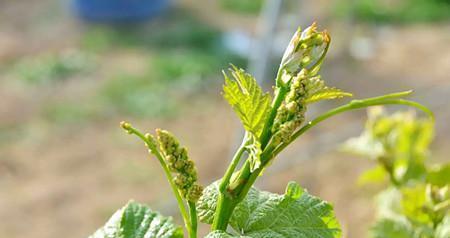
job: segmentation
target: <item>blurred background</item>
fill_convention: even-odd
[[[105,222],[115,210],[132,198],[180,221],[173,198],[157,162],[147,156],[146,148],[135,138],[129,136],[118,127],[120,120],[127,120],[137,127],[149,131],[158,127],[170,130],[187,146],[199,169],[200,181],[206,185],[222,176],[241,135],[239,122],[220,94],[222,81],[221,71],[232,63],[255,74],[269,91],[282,53],[292,34],[298,26],[306,27],[314,21],[331,33],[333,40],[330,53],[322,68],[322,75],[327,83],[353,93],[358,98],[411,89],[415,90],[414,99],[430,107],[436,114],[436,137],[432,148],[434,161],[448,160],[450,152],[450,0],[321,0],[311,1],[289,0],[171,0],[0,0],[0,221],[0,237],[65,237],[70,238],[87,237]],[[257,187],[275,192],[282,192],[288,181],[295,180],[312,193],[333,203],[345,237],[357,238],[364,237],[373,217],[372,199],[378,188],[357,186],[357,179],[360,172],[372,166],[369,161],[339,152],[339,145],[345,140],[360,133],[366,118],[364,110],[345,114],[332,119],[309,132],[283,153],[258,182]],[[309,109],[308,116],[312,117],[346,100],[317,103]]]

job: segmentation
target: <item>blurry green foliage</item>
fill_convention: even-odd
[[[394,237],[423,238],[442,238],[450,236],[450,230],[445,228],[450,217],[449,207],[450,197],[449,185],[439,187],[428,184],[418,183],[411,186],[394,188],[390,188],[382,192],[378,197],[377,209],[378,213],[377,219],[370,232],[370,237],[379,238]]]
[[[450,184],[450,164],[442,164],[444,165],[440,165],[429,168],[429,170],[427,176],[427,182],[434,185],[440,186],[444,186]]]
[[[220,0],[220,3],[223,8],[230,11],[241,13],[252,14],[256,14],[260,12],[263,6],[264,2],[264,0]]]
[[[172,96],[174,95],[169,95],[168,85],[156,82],[150,77],[139,75],[122,74],[116,76],[105,84],[101,90],[100,94],[107,108],[115,110],[113,113],[118,114],[127,113],[136,116],[145,116],[149,117],[162,116],[167,116],[175,111],[177,99]]]
[[[347,16],[351,15],[359,21],[382,23],[403,23],[426,22],[445,21],[450,19],[450,1],[446,0],[401,0],[391,1],[369,0],[338,0],[335,9],[336,13],[340,16]]]
[[[47,104],[43,109],[43,114],[44,118],[50,122],[55,123],[81,123],[86,122],[86,119],[91,119],[99,115],[100,109],[98,106],[98,103],[90,101],[89,99],[81,100],[77,102],[67,101],[64,100]]]
[[[360,179],[364,182],[379,182],[388,177],[392,186],[378,195],[377,205],[378,217],[370,232],[371,237],[376,238],[395,237],[404,238],[437,238],[450,237],[450,229],[446,228],[450,214],[450,163],[436,166],[427,166],[425,162],[430,155],[429,148],[433,135],[433,120],[418,118],[411,112],[399,112],[392,115],[385,114],[381,108],[376,108],[369,113],[369,119],[366,125],[366,129],[361,136],[350,140],[345,145],[345,149],[368,157],[377,162],[376,168],[366,172]]]
[[[384,170],[385,174],[390,175],[393,183],[402,184],[414,180],[424,181],[426,177],[425,161],[429,156],[429,146],[433,137],[433,123],[432,119],[420,119],[416,118],[413,112],[399,112],[392,115],[386,115],[381,108],[372,108],[369,112],[369,116],[364,133],[359,137],[348,140],[344,147],[348,151],[371,158],[379,163],[379,167],[374,170],[370,170],[365,174],[366,180],[371,180],[382,179],[380,165]]]
[[[181,10],[175,10],[156,22],[146,25],[131,27],[95,27],[88,31],[82,41],[82,46],[87,50],[97,52],[112,50],[119,48],[134,48],[149,54],[148,69],[140,74],[126,74],[120,73],[106,82],[100,92],[102,101],[106,103],[105,107],[117,112],[137,116],[155,117],[162,116],[171,116],[175,114],[182,99],[205,87],[213,81],[215,75],[232,61],[243,67],[247,62],[238,56],[229,54],[221,42],[221,32],[217,29],[210,26]]]
[[[13,67],[13,74],[17,75],[21,79],[32,84],[43,84],[66,79],[74,75],[91,71],[95,65],[95,62],[92,55],[78,51],[70,51],[57,54],[48,54],[22,59]]]

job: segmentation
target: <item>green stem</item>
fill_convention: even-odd
[[[175,184],[171,173],[164,159],[157,149],[155,145],[150,141],[139,131],[137,129],[130,126],[127,130],[130,134],[133,134],[137,136],[142,140],[143,140],[149,149],[149,152],[153,154],[158,160],[165,174],[174,194],[178,204],[179,209],[184,221],[186,229],[187,229],[189,233],[191,229],[191,224],[189,220],[189,217],[181,196]]]
[[[234,209],[238,203],[235,199],[230,196],[221,193],[218,200],[214,218],[213,223],[211,227],[212,230],[219,230],[226,231],[229,221],[234,210]]]
[[[247,142],[247,136],[244,136],[244,138],[241,145],[240,146],[233,157],[233,158],[222,179],[219,187],[219,190],[222,194],[226,189],[226,188],[229,184],[231,178],[236,168],[239,163],[243,153],[245,150],[245,145]]]
[[[219,187],[219,198],[217,204],[218,204],[215,213],[214,220],[212,226],[212,230],[226,230],[231,214],[229,211],[232,211],[235,205],[232,205],[233,201],[230,194],[228,194],[227,188],[230,182],[231,177],[240,161],[242,155],[245,150],[245,146],[247,142],[247,136],[244,136],[242,143],[238,149],[233,157],[232,161],[226,171],[224,176],[221,180]]]
[[[197,212],[195,202],[188,202],[190,219],[190,229],[188,230],[189,236],[189,238],[197,238],[197,226],[198,228],[197,221]]]
[[[268,143],[272,135],[272,133],[271,129],[277,113],[277,109],[279,108],[283,101],[288,91],[288,89],[287,85],[282,85],[276,89],[275,93],[275,97],[272,102],[271,109],[271,110],[264,125],[264,127],[260,138],[261,142],[261,147],[263,150]],[[282,73],[279,72],[277,76],[277,82],[280,80]]]

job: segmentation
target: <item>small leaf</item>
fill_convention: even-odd
[[[249,138],[248,143],[246,146],[247,151],[249,155],[248,159],[250,163],[250,171],[252,172],[257,169],[261,166],[261,163],[260,156],[262,152],[261,147],[261,145],[258,139],[253,134],[249,133]]]
[[[232,107],[242,122],[245,129],[258,137],[263,129],[266,118],[270,109],[271,98],[268,93],[264,93],[257,83],[256,79],[242,69],[239,69],[234,66],[230,71],[234,79],[230,79],[224,72],[225,82],[223,87],[224,97]]]
[[[306,103],[312,103],[317,102],[323,100],[327,100],[340,98],[345,97],[350,97],[353,95],[352,94],[333,87],[329,87],[325,85],[324,81],[318,77],[315,77],[307,79],[306,86],[307,93]]]
[[[427,205],[426,188],[424,184],[420,184],[413,187],[405,187],[401,189],[402,195],[401,206],[402,204],[402,212],[409,220],[419,222],[425,224],[432,224],[432,218],[428,212],[424,209]]]
[[[288,194],[280,195],[251,188],[248,194],[244,200],[238,204],[230,220],[230,225],[243,236],[255,238],[261,238],[265,237],[278,238],[314,237],[329,238],[340,237],[340,229],[331,205],[307,193],[296,184],[291,183],[286,189]],[[199,201],[198,207],[200,221],[207,223],[212,223],[218,195],[218,190],[217,181],[206,188],[203,196]]]
[[[427,177],[427,181],[430,183],[434,185],[440,186],[444,186],[450,184],[450,163],[442,165],[430,169],[428,172]]]
[[[388,177],[388,173],[386,171],[382,166],[379,165],[374,168],[364,172],[358,179],[358,185],[361,186],[371,183],[378,183],[382,182]]]
[[[300,198],[304,191],[304,189],[298,184],[296,182],[290,181],[287,186],[286,189],[285,195],[292,198],[292,199],[296,199]]]
[[[183,238],[183,232],[181,228],[175,225],[170,217],[164,217],[158,213],[153,211],[147,206],[131,201],[126,205],[117,211],[103,227],[98,230],[91,236],[88,238],[165,238]]]

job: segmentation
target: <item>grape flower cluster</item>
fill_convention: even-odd
[[[317,25],[314,23],[302,32],[299,28],[292,38],[283,56],[280,67],[282,75],[281,79],[282,83],[288,85],[288,92],[283,102],[277,110],[276,115],[272,129],[274,135],[273,139],[276,144],[288,141],[293,132],[305,121],[306,101],[308,93],[314,89],[317,82],[322,82],[317,74],[321,64],[327,52],[330,41],[330,37],[326,31],[317,31]]]
[[[203,187],[197,183],[197,170],[194,163],[188,156],[187,150],[185,147],[181,147],[178,141],[169,131],[157,129],[156,131],[157,139],[159,143],[160,150],[167,163],[168,166],[171,171],[177,175],[174,178],[174,182],[178,189],[181,193],[187,200],[192,202],[196,202],[202,194]]]

